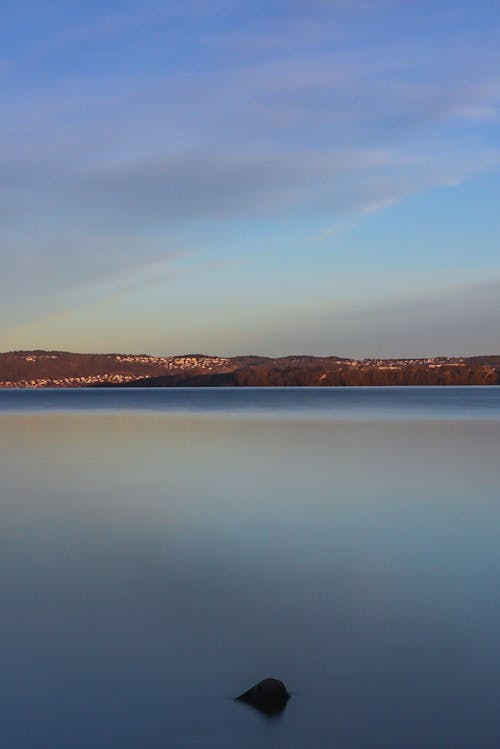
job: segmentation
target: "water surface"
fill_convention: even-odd
[[[384,419],[392,420],[397,419],[481,418],[500,419],[500,387],[493,386],[427,387],[279,387],[243,388],[152,388],[15,389],[0,390],[0,407],[1,411],[48,410],[132,410],[192,412],[197,414],[213,412],[264,416],[319,418],[329,419],[343,417],[353,420]]]
[[[2,690],[1,746],[23,749],[69,746],[79,749],[186,747],[299,747],[468,749],[498,747],[500,738],[498,722],[500,600],[498,595],[500,450],[500,392],[499,388],[353,389],[336,390],[106,391],[0,392],[0,579]],[[270,721],[231,698],[267,674],[283,678],[294,695],[282,716]]]

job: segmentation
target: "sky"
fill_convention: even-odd
[[[4,0],[0,28],[0,350],[43,349],[164,354],[188,353],[284,355],[294,353],[364,357],[500,354],[500,4],[495,0],[288,0],[86,0]]]

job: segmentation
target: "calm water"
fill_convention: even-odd
[[[500,388],[348,389],[226,390],[0,391],[0,661],[2,665],[0,747],[7,749],[141,749],[203,747],[214,749],[337,747],[341,749],[496,749],[500,744],[498,713],[500,604]],[[271,721],[231,698],[267,674],[283,678],[293,695],[283,715]]]

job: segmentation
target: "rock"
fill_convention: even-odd
[[[283,711],[290,697],[289,693],[282,681],[274,678],[266,678],[237,697],[235,701],[241,701],[269,715],[277,714]]]

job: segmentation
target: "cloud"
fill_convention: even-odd
[[[87,279],[87,284],[64,288],[65,292],[53,298],[51,306],[44,305],[44,312],[33,316],[32,309],[14,308],[12,316],[6,315],[0,322],[0,330],[9,347],[16,347],[16,336],[25,340],[35,332],[50,337],[50,329],[62,323],[73,322],[78,326],[103,310],[119,307],[130,298],[136,297],[137,292],[152,291],[159,288],[167,290],[179,281],[187,282],[191,279],[225,269],[235,264],[231,259],[224,261],[201,262],[195,257],[180,252],[167,259],[151,262],[145,262],[128,267],[123,265],[115,268],[113,273],[99,274],[93,279]],[[66,347],[72,348],[69,342]]]
[[[252,320],[248,331],[243,325],[233,332],[232,341],[237,351],[241,340],[252,339],[252,349],[271,355],[285,354],[294,351],[298,353],[332,355],[363,358],[372,356],[395,357],[403,356],[407,357],[447,355],[465,356],[469,355],[498,354],[496,344],[500,322],[500,279],[497,272],[491,281],[446,281],[445,277],[426,290],[424,284],[403,296],[399,288],[385,287],[384,298],[371,298],[364,300],[350,292],[348,300],[341,298],[316,306],[311,299],[299,309],[277,315],[265,325],[258,325]]]
[[[358,350],[381,352],[388,356],[399,355],[437,355],[441,353],[452,355],[496,354],[497,350],[490,350],[500,323],[500,280],[497,278],[489,282],[467,284],[416,294],[409,298],[379,303],[346,315],[343,322],[351,335],[350,343],[344,338],[345,351],[354,346]]]
[[[481,170],[499,166],[489,128],[496,121],[500,99],[497,40],[493,24],[464,23],[471,15],[466,5],[432,9],[428,3],[272,1],[264,11],[253,2],[205,2],[190,0],[182,3],[124,3],[115,14],[84,7],[76,19],[58,4],[37,13],[52,20],[41,34],[16,26],[10,34],[3,72],[4,95],[0,137],[0,266],[9,268],[0,283],[11,317],[22,307],[42,312],[75,290],[107,283],[126,268],[140,268],[169,257],[179,246],[202,254],[217,225],[302,219],[313,217],[324,237],[416,193],[461,183]]]

